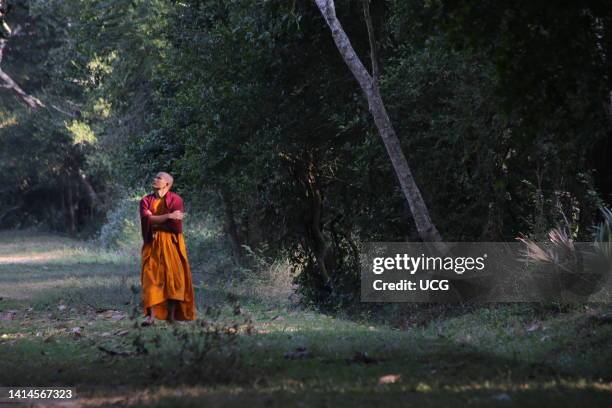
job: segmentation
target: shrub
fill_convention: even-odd
[[[99,236],[95,239],[95,243],[105,248],[128,251],[135,250],[140,246],[142,242],[138,209],[140,199],[147,193],[136,191],[124,191],[115,201],[115,205],[107,214],[106,221],[100,231]]]

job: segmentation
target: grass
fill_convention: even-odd
[[[407,315],[387,320],[416,322],[399,328],[364,317],[335,316],[300,308],[288,299],[289,280],[282,277],[282,267],[275,263],[269,279],[234,282],[211,271],[204,272],[192,261],[194,283],[205,282],[196,288],[199,316],[218,330],[204,329],[193,323],[172,328],[162,322],[151,328],[141,329],[130,317],[135,311],[139,316],[138,297],[129,287],[139,284],[139,260],[137,256],[108,252],[62,236],[8,231],[0,233],[0,337],[0,386],[76,386],[81,406],[185,407],[216,406],[284,407],[289,406],[429,406],[465,405],[488,406],[609,406],[612,401],[612,325],[591,318],[606,311],[594,306],[556,310],[524,304],[501,305],[473,308],[462,313],[436,315],[416,308],[389,308],[387,312]]]

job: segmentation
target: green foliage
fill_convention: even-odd
[[[139,211],[139,203],[144,193],[133,192],[130,194],[124,191],[123,196],[116,198],[112,209],[108,211],[105,222],[101,229],[96,241],[100,245],[105,248],[121,250],[133,251],[139,248],[142,244],[141,229]]]
[[[593,234],[594,246],[605,255],[608,260],[612,263],[612,211],[610,208],[602,207],[600,208],[603,218],[603,220],[594,227]]]
[[[491,91],[493,80],[493,69],[483,56],[473,55],[451,50],[443,37],[431,37],[422,49],[409,44],[400,45],[395,56],[387,61],[386,70],[381,82],[395,126],[431,211],[435,221],[447,241],[492,240],[507,238],[516,231],[516,224],[510,230],[506,225],[508,182],[507,155],[512,124],[496,112],[497,100]]]
[[[0,223],[5,227],[23,227],[37,225],[57,230],[75,233],[96,228],[106,209],[104,200],[100,198],[113,193],[114,186],[109,183],[108,153],[98,145],[97,132],[80,108],[85,100],[71,59],[74,55],[74,43],[65,20],[69,5],[54,1],[48,2],[31,1],[14,1],[6,20],[10,26],[23,28],[22,35],[9,38],[2,64],[4,69],[28,92],[39,96],[47,106],[34,111],[27,110],[8,92],[0,93],[0,126],[2,130],[0,172],[10,175],[3,187],[3,192],[7,198],[0,207],[4,213]]]
[[[115,0],[100,2],[22,0],[8,21],[28,25],[34,34],[16,38],[2,64],[26,89],[43,98],[49,108],[33,114],[20,107],[10,94],[0,95],[1,169],[8,178],[3,190],[9,199],[0,205],[0,223],[7,228],[35,224],[73,232],[91,230],[106,222],[99,239],[106,245],[121,247],[137,245],[138,225],[130,216],[134,202],[121,193],[124,189],[141,192],[152,173],[162,170],[174,174],[176,191],[184,197],[191,213],[185,232],[191,250],[206,267],[225,272],[254,269],[245,247],[269,260],[289,255],[303,300],[321,305],[344,307],[358,298],[358,249],[361,242],[418,240],[411,215],[360,88],[339,55],[326,24],[312,1],[223,1]],[[610,152],[609,90],[610,6],[601,2],[552,6],[541,0],[500,5],[492,1],[395,0],[370,2],[382,74],[380,81],[384,101],[415,177],[435,222],[445,241],[512,240],[520,233],[536,238],[567,219],[574,239],[591,239],[589,227],[595,224],[599,207],[608,203],[612,189],[607,163]],[[360,1],[336,0],[339,18],[366,67],[370,66],[369,44]],[[82,175],[97,194],[95,206]]]

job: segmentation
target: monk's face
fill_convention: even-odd
[[[162,173],[157,173],[153,179],[152,183],[152,187],[157,190],[162,189],[170,185],[170,182],[168,178]]]

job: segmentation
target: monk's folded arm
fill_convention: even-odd
[[[149,215],[149,218],[152,224],[162,224],[166,222],[169,218],[169,214],[164,214],[160,215]]]

